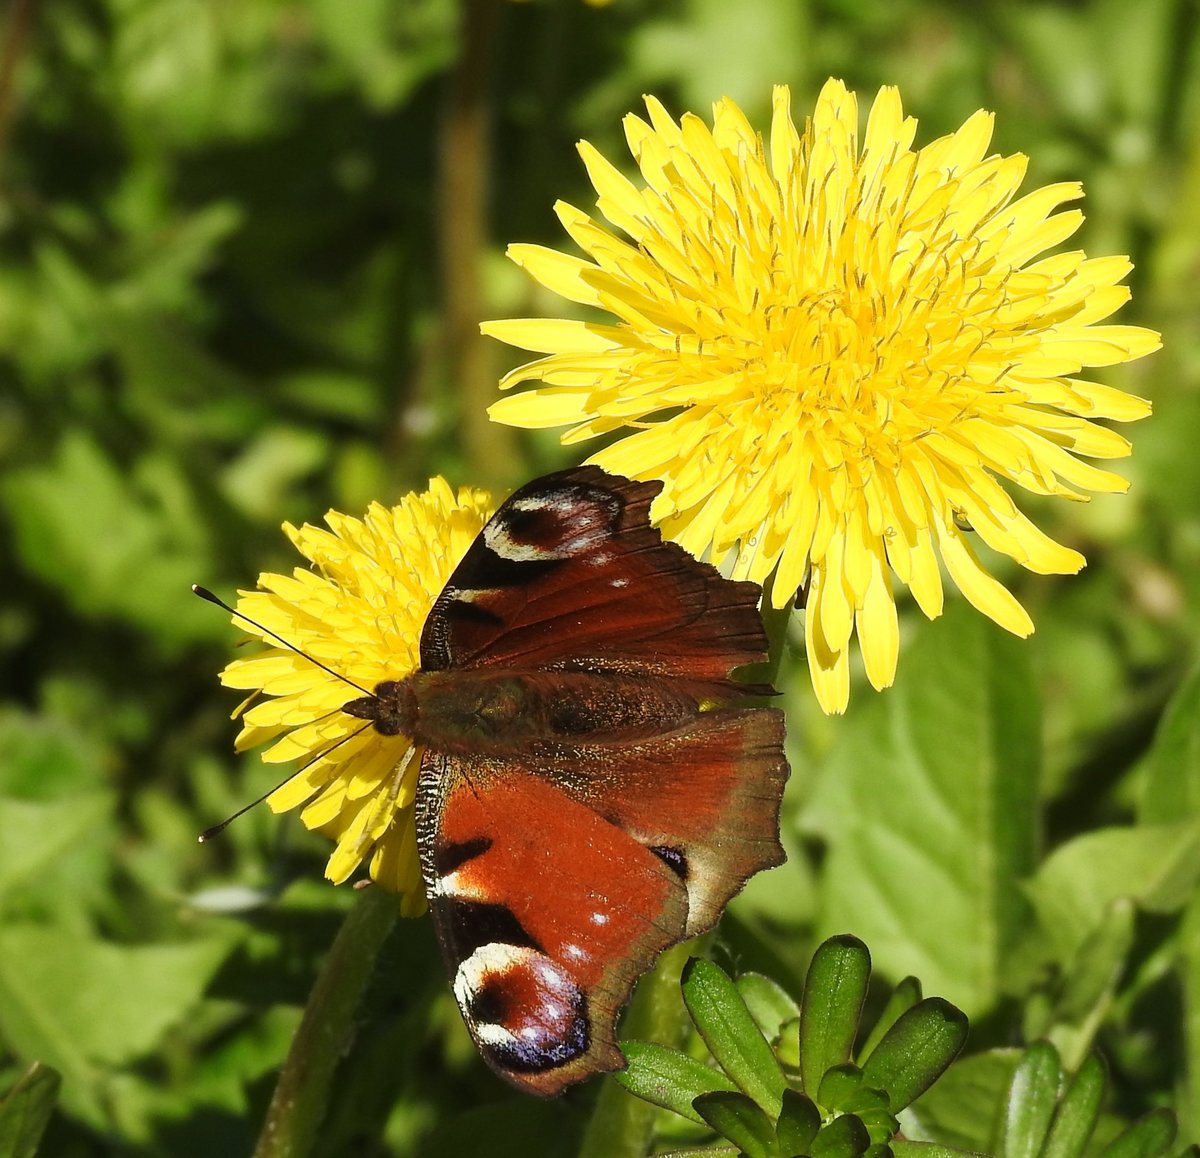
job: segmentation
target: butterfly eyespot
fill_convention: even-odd
[[[494,1062],[518,1073],[536,1073],[560,1066],[585,1053],[591,1044],[586,997],[565,968],[537,950],[499,943],[482,945],[460,966],[455,979],[455,993],[467,1015],[468,1024],[480,1047]]]
[[[681,880],[686,880],[688,876],[688,862],[684,853],[680,850],[672,847],[662,846],[652,846],[649,850],[673,871]]]

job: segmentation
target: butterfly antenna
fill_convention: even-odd
[[[219,835],[235,820],[266,800],[270,796],[306,770],[319,760],[327,756],[343,744],[353,739],[372,726],[371,722],[367,722],[311,758],[301,766],[259,797],[242,807],[219,823],[203,831],[198,838],[198,842],[205,843]]]
[[[308,654],[275,632],[247,616],[221,599],[208,589],[197,584],[192,584],[192,590],[194,594],[219,607],[269,636],[286,648],[299,655],[334,677],[368,697],[373,697],[374,693],[319,660]]]

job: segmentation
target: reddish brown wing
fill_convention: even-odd
[[[465,1021],[481,1053],[497,1073],[520,1088],[546,1096],[597,1072],[624,1067],[616,1042],[616,1020],[635,980],[667,946],[712,926],[724,905],[752,873],[784,860],[778,840],[779,798],[788,771],[782,755],[782,714],[768,709],[701,712],[693,723],[653,739],[618,744],[542,745],[525,760],[470,761],[426,751],[417,799],[419,845],[435,928]]]
[[[430,612],[420,643],[423,671],[491,666],[518,670],[575,668],[677,676],[700,682],[724,682],[732,668],[764,660],[766,645],[757,606],[760,591],[756,584],[730,582],[674,544],[665,543],[648,522],[649,506],[662,484],[635,482],[588,466],[540,478],[515,492],[498,510],[463,558]]]

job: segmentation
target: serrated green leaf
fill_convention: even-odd
[[[776,1056],[760,1032],[745,1002],[732,981],[717,965],[694,957],[685,968],[681,982],[684,1001],[700,1035],[721,1067],[735,1083],[774,1119],[780,1111],[782,1093],[787,1083]]]
[[[744,1094],[718,1091],[696,1097],[694,1108],[708,1125],[737,1146],[749,1158],[775,1158],[775,1131],[772,1123],[757,1104]]]
[[[821,1125],[821,1115],[813,1101],[806,1095],[790,1087],[784,1090],[781,1110],[776,1129],[779,1148],[783,1155],[806,1154]]]
[[[1200,878],[1200,816],[1171,824],[1114,827],[1089,832],[1060,846],[1043,862],[1026,888],[1037,912],[1038,923],[1053,959],[1067,961],[1101,924],[1112,901],[1128,897],[1141,908],[1154,913],[1173,913],[1189,901]]]
[[[1085,940],[1069,965],[1058,1000],[1039,1019],[1032,1001],[1026,1005],[1026,1038],[1033,1039],[1044,1036],[1058,1048],[1066,1069],[1076,1068],[1082,1064],[1104,1017],[1111,1005],[1133,944],[1135,911],[1132,902],[1122,897],[1113,902],[1103,916],[1100,926]]]
[[[792,997],[775,981],[759,973],[746,973],[738,977],[735,983],[754,1019],[765,1037],[771,1042],[778,1037],[784,1024],[799,1015],[800,1007]]]
[[[1168,1150],[1175,1140],[1177,1129],[1176,1117],[1166,1108],[1159,1108],[1149,1112],[1130,1126],[1100,1152],[1099,1158],[1158,1158]]]
[[[0,903],[7,892],[20,890],[29,882],[37,880],[80,845],[83,840],[105,831],[113,806],[113,795],[101,790],[82,794],[70,800],[46,802],[28,802],[0,797]]]
[[[919,975],[927,991],[943,994],[970,1015],[992,1010],[1004,986],[1007,954],[1027,926],[1029,909],[1017,885],[1035,869],[1039,827],[1037,798],[1042,742],[1038,700],[1028,649],[964,606],[951,603],[936,624],[924,625],[905,655],[905,677],[888,695],[857,704],[855,726],[841,731],[813,795],[810,818],[830,847],[822,868],[822,935],[852,929],[870,945],[876,969],[889,976]]]
[[[616,1075],[616,1080],[635,1096],[699,1123],[704,1121],[691,1103],[701,1094],[720,1091],[735,1092],[737,1087],[720,1071],[678,1051],[647,1042],[627,1041],[620,1044],[629,1067]]]
[[[869,1133],[863,1124],[856,1116],[843,1114],[821,1128],[811,1146],[811,1158],[855,1158],[859,1155],[863,1155],[872,1144]]]
[[[189,582],[208,568],[209,560],[195,528],[168,516],[148,494],[139,493],[98,442],[85,431],[73,430],[65,434],[52,462],[12,472],[0,482],[0,493],[12,520],[21,563],[53,587],[85,617],[117,616],[144,629],[160,641],[179,643],[213,636],[213,617],[194,599],[188,598]],[[81,526],[89,528],[86,536],[78,533]]]
[[[865,945],[854,936],[842,935],[824,941],[815,952],[806,977],[800,1020],[800,1064],[803,1088],[811,1094],[821,1087],[823,1078],[829,1069],[850,1061],[871,973],[870,955]]]
[[[872,1052],[884,1035],[902,1014],[917,1004],[922,998],[922,986],[917,978],[910,976],[902,979],[893,990],[883,1010],[869,1033],[858,1049],[857,1058],[859,1063]]]
[[[1051,1125],[1057,1103],[1062,1074],[1058,1053],[1049,1042],[1038,1042],[1031,1046],[1017,1062],[1008,1094],[997,1154],[999,1158],[1038,1158]]]
[[[1042,1148],[1040,1158],[1080,1158],[1097,1122],[1106,1084],[1106,1070],[1100,1058],[1094,1054],[1086,1059],[1072,1079],[1057,1109],[1046,1141]]]
[[[0,1154],[7,1158],[34,1158],[40,1141],[55,1107],[61,1085],[61,1076],[53,1068],[34,1062],[16,1084],[0,1101]]]
[[[64,1100],[96,1125],[104,1123],[95,1085],[102,1066],[128,1063],[152,1050],[169,1027],[179,1023],[196,1002],[231,946],[228,940],[134,947],[105,943],[62,930],[24,924],[0,930],[0,1035],[21,1055],[43,1058],[64,1074]]]
[[[967,1039],[968,1023],[964,1014],[942,998],[932,997],[923,1000],[898,1018],[863,1064],[864,1084],[888,1093],[892,1113],[906,1106],[932,1085],[960,1052]]]
[[[996,1153],[1003,1109],[1016,1065],[1024,1053],[1015,1049],[998,1049],[959,1058],[940,1079],[905,1111],[906,1135],[970,1152]]]

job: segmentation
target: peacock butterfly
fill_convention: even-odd
[[[727,580],[652,529],[648,510],[662,483],[637,482],[584,466],[539,478],[511,494],[477,536],[430,610],[420,639],[420,669],[342,707],[386,735],[404,734],[423,746],[415,806],[419,857],[434,928],[464,1021],[481,1054],[496,1073],[523,1091],[549,1097],[596,1073],[624,1068],[615,1023],[635,981],[668,946],[709,929],[752,874],[785,861],[779,838],[779,809],[788,767],[783,751],[784,714],[750,702],[772,688],[733,681],[731,670],[766,659],[757,584]]]
[[[731,670],[766,658],[757,584],[731,581],[662,537],[649,523],[649,506],[661,487],[585,467],[545,476],[515,491],[483,528],[432,607],[420,640],[420,671],[346,704],[343,710],[387,734],[406,734],[424,746],[416,800],[417,838],[425,887],[440,949],[464,1020],[482,1056],[499,1075],[521,1089],[548,1097],[595,1073],[625,1066],[615,1041],[616,1019],[636,980],[666,947],[710,928],[752,874],[785,860],[779,840],[780,800],[788,768],[783,752],[784,714],[746,701],[772,689],[733,682]]]

